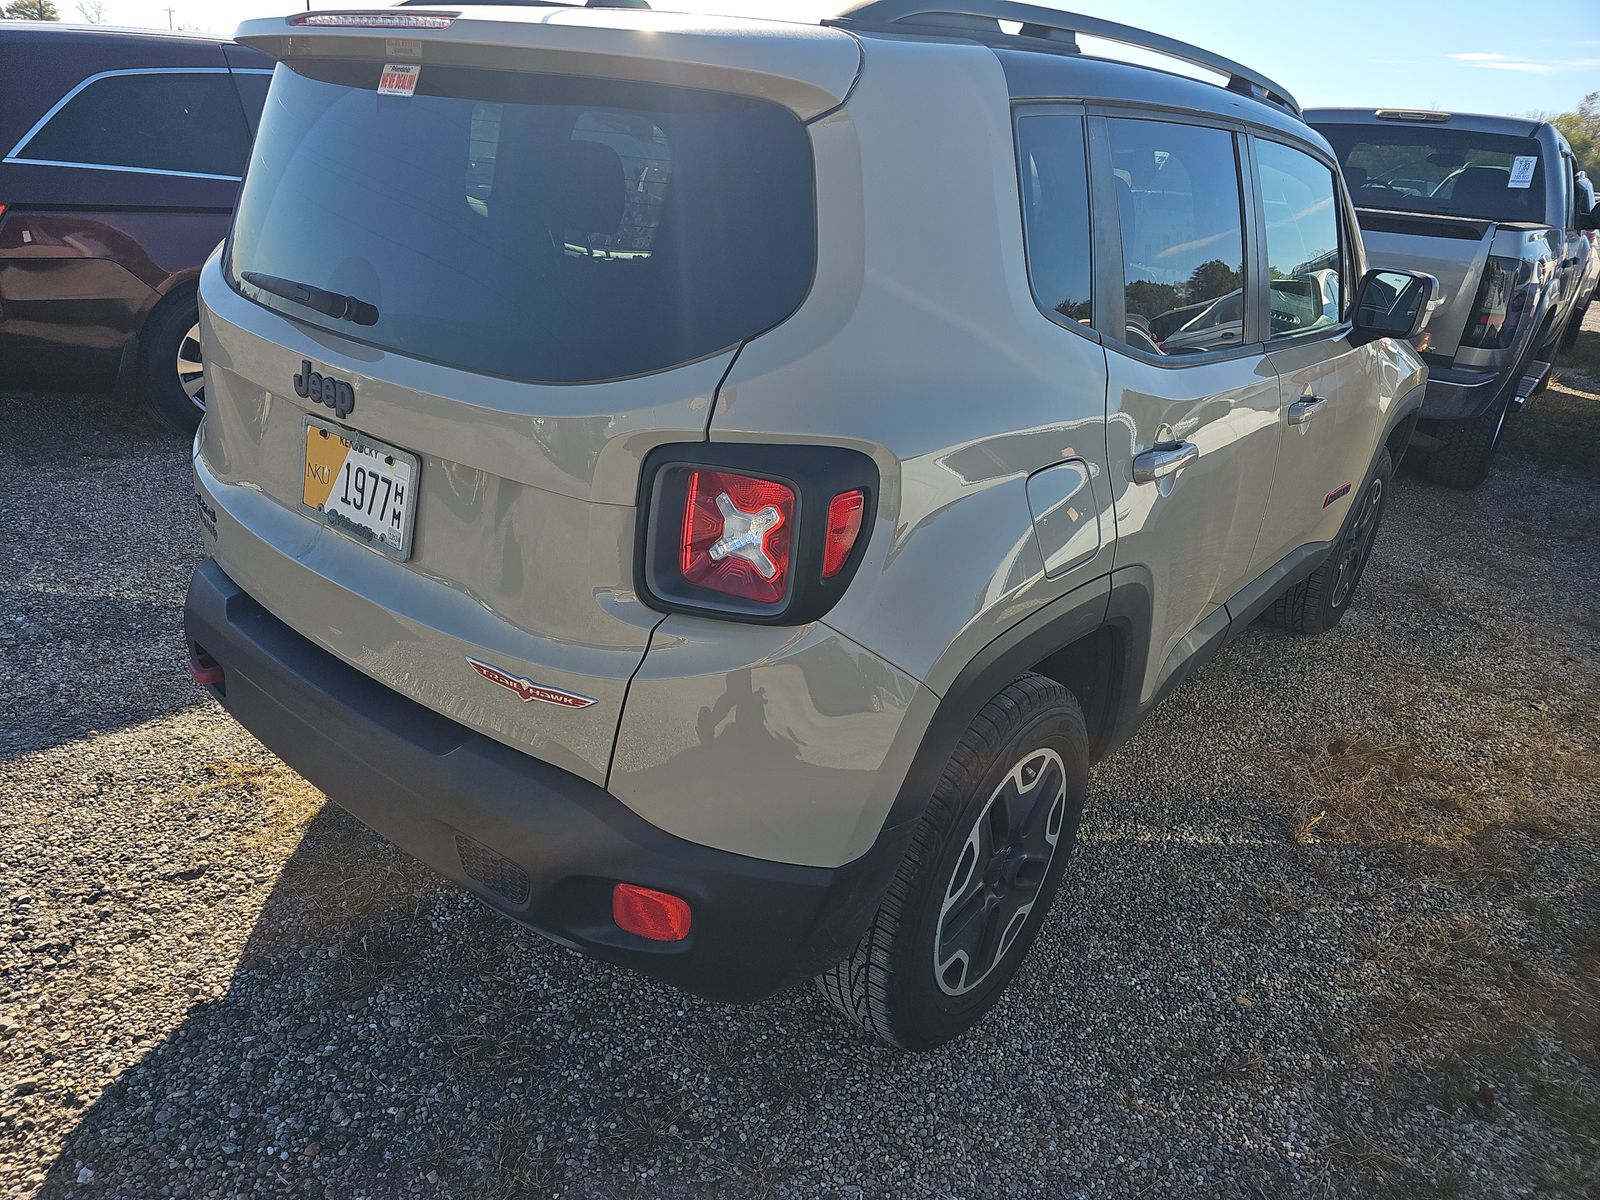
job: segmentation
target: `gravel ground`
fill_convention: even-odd
[[[1253,629],[1162,708],[1132,744],[1097,769],[1090,813],[1062,901],[1010,994],[978,1033],[939,1053],[907,1057],[852,1036],[807,988],[743,1010],[713,1006],[541,942],[401,856],[314,794],[189,685],[180,668],[181,593],[198,551],[184,448],[107,400],[0,398],[0,588],[0,1139],[0,1194],[8,1196],[714,1196],[1243,1195],[1590,1196],[1600,1168],[1595,969],[1600,957],[1592,697],[1600,684],[1600,556],[1593,526],[1600,481],[1508,453],[1480,492],[1453,493],[1401,478],[1359,603],[1336,632],[1314,641]],[[1548,397],[1585,418],[1600,399],[1565,380]]]

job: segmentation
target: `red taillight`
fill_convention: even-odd
[[[691,926],[691,910],[688,902],[675,895],[627,883],[619,883],[613,888],[612,911],[614,923],[624,931],[650,940],[667,942],[682,941],[688,936]]]
[[[1472,315],[1462,335],[1462,344],[1471,347],[1489,349],[1503,349],[1513,345],[1527,302],[1527,283],[1531,276],[1532,263],[1492,256],[1486,260]]]
[[[699,587],[759,603],[773,604],[784,599],[790,584],[791,544],[796,498],[790,486],[770,480],[726,471],[693,468],[689,471],[680,538],[679,568],[684,580]]]
[[[824,579],[833,578],[841,571],[849,558],[860,532],[865,504],[865,494],[857,489],[834,496],[830,503],[822,575]]]

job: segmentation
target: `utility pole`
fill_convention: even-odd
[[[170,6],[164,10],[168,16],[169,22],[169,30],[174,30],[174,15],[175,9]]]

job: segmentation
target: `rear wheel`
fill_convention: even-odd
[[[1498,447],[1510,404],[1510,388],[1508,394],[1488,411],[1475,418],[1459,421],[1441,422],[1434,434],[1442,444],[1432,452],[1427,465],[1427,476],[1431,482],[1462,490],[1470,490],[1480,485],[1488,474]]]
[[[1272,622],[1297,632],[1315,634],[1329,630],[1341,620],[1361,579],[1377,535],[1393,478],[1393,461],[1386,450],[1353,507],[1352,514],[1330,555],[1309,578],[1286,591],[1266,613]]]
[[[144,404],[158,420],[180,433],[192,435],[205,411],[205,390],[201,354],[197,299],[192,292],[186,296],[170,298],[161,305],[146,323],[141,339],[139,391]]]
[[[832,1006],[864,1030],[903,1049],[926,1050],[958,1036],[978,1023],[1003,992],[1032,945],[1060,885],[1079,824],[1088,775],[1087,735],[1081,708],[1066,689],[1042,677],[1029,674],[1015,681],[986,705],[957,744],[898,871],[868,931],[847,959],[819,977],[819,987]]]
[[[1560,343],[1560,350],[1564,353],[1572,350],[1581,331],[1589,306],[1589,302],[1584,302],[1574,313]]]

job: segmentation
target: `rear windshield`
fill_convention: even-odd
[[[1317,126],[1335,149],[1355,204],[1364,207],[1495,220],[1543,222],[1546,218],[1544,174],[1538,142],[1533,138],[1474,132],[1433,125],[1338,124]]]
[[[656,371],[730,347],[787,318],[809,289],[815,254],[813,169],[807,134],[793,113],[768,102],[688,89],[574,77],[422,66],[413,95],[378,95],[380,63],[282,64],[275,74],[230,239],[229,276],[245,296],[285,314],[403,354],[515,379],[567,383],[612,379]],[[248,271],[352,297],[377,309],[376,323],[353,324],[279,297],[241,279]]]

